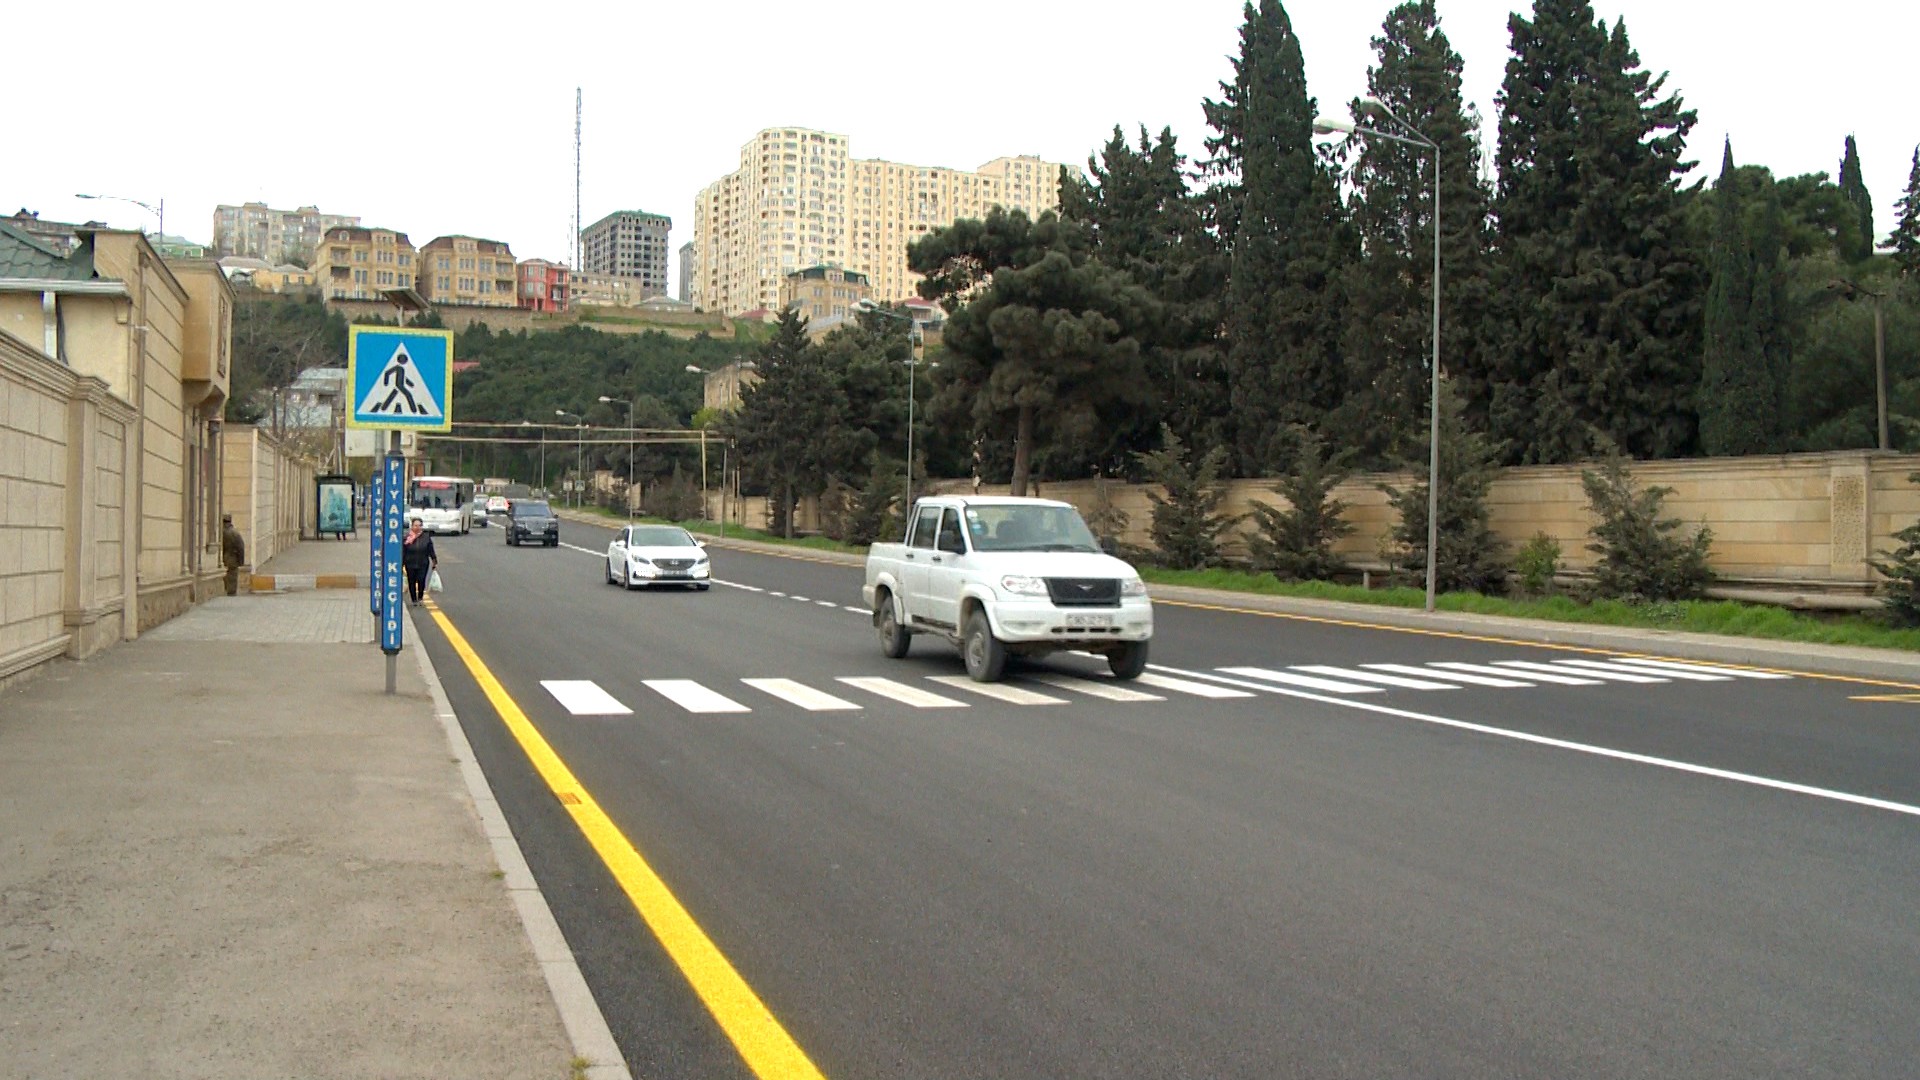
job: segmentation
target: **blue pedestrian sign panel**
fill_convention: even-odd
[[[403,590],[405,586],[402,562],[402,534],[401,517],[404,509],[405,473],[404,459],[390,455],[384,461],[382,521],[379,526],[381,542],[381,574],[380,647],[388,654],[398,653],[402,645]]]
[[[444,431],[451,429],[453,347],[451,331],[354,326],[350,328],[349,355],[350,412],[347,425],[355,428],[406,429]]]

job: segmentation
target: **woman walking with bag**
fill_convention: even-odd
[[[426,590],[429,574],[437,569],[437,556],[431,535],[424,531],[422,518],[416,516],[409,519],[409,530],[403,537],[403,566],[407,580],[410,603],[416,606],[420,603]]]

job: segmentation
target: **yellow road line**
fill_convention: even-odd
[[[574,775],[438,606],[428,610],[535,768],[567,811],[753,1072],[760,1080],[810,1080],[822,1074]]]
[[[1857,695],[1849,698],[1854,701],[1890,703],[1920,703],[1920,694],[1893,694],[1891,695]]]

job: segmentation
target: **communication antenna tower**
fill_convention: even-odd
[[[582,268],[581,260],[580,235],[583,228],[583,222],[581,218],[581,165],[582,93],[580,87],[576,87],[575,159],[576,171],[576,200],[572,244],[573,259],[572,266],[573,273],[580,273]]]

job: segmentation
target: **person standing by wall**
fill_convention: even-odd
[[[222,546],[225,571],[224,583],[226,596],[236,596],[240,567],[245,563],[245,540],[232,523],[232,514],[222,514]]]
[[[437,567],[437,558],[431,534],[424,531],[422,517],[414,516],[409,519],[409,528],[402,541],[403,550],[402,559],[407,580],[410,603],[417,606],[421,601],[426,590],[429,573]]]

